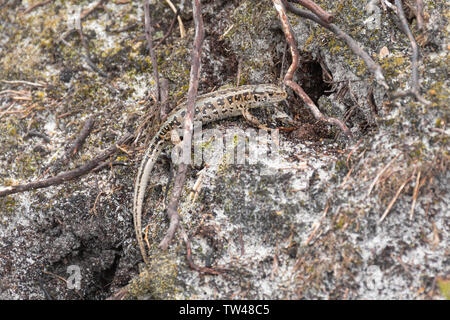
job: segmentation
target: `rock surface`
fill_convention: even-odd
[[[169,149],[154,168],[144,221],[147,227],[151,265],[144,267],[133,232],[132,201],[134,179],[146,144],[158,125],[157,108],[151,97],[154,87],[150,58],[143,36],[143,2],[108,1],[81,21],[96,71],[85,61],[86,51],[74,26],[73,14],[92,6],[88,1],[55,1],[28,12],[24,11],[37,1],[4,1],[0,6],[0,187],[42,179],[74,168],[95,157],[127,133],[142,129],[136,142],[111,159],[115,164],[61,185],[0,198],[0,299],[105,299],[124,289],[129,299],[449,299],[449,277],[448,64],[448,25],[444,3],[425,0],[425,30],[419,30],[410,1],[405,1],[406,14],[421,51],[419,70],[422,96],[431,103],[427,105],[409,97],[393,99],[392,92],[409,89],[411,69],[409,40],[400,29],[397,17],[376,1],[315,1],[336,17],[335,24],[355,39],[382,68],[390,90],[378,85],[362,60],[330,31],[289,13],[302,61],[295,78],[326,115],[344,119],[355,137],[348,141],[337,129],[318,122],[291,90],[286,104],[261,108],[253,113],[270,127],[288,127],[283,120],[287,117],[298,123],[294,131],[279,131],[278,140],[260,131],[260,145],[248,146],[250,164],[229,164],[231,152],[217,153],[211,136],[198,146],[209,159],[189,172],[179,212],[191,243],[193,259],[197,265],[227,269],[218,275],[207,275],[188,268],[185,245],[179,233],[167,252],[157,248],[169,225],[165,212],[171,170]],[[205,35],[199,93],[206,93],[226,85],[280,82],[291,60],[272,1],[202,1]],[[170,106],[175,106],[187,93],[193,32],[192,9],[189,1],[177,1],[188,36],[181,38],[177,26],[156,51],[161,75],[169,80]],[[259,132],[239,117],[204,126],[205,132],[224,133],[238,129],[252,137]],[[158,1],[152,12],[156,39],[164,36],[174,15],[166,4]],[[86,120],[94,117],[94,129],[77,155],[68,162],[63,161],[67,147],[77,137]],[[73,286],[77,270],[81,273],[79,287]],[[271,152],[269,157],[263,147],[273,141]],[[33,83],[13,83],[14,79]]]

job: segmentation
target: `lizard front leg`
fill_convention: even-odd
[[[270,128],[269,128],[263,124],[254,116],[249,112],[249,109],[244,107],[241,110],[243,116],[248,122],[254,126],[259,128],[260,129],[266,130],[268,131],[272,129]]]

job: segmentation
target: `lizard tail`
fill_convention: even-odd
[[[143,206],[146,188],[149,180],[150,174],[164,146],[164,141],[158,137],[158,134],[151,142],[144,156],[137,174],[135,185],[133,212],[134,226],[138,243],[143,259],[146,264],[149,264],[147,254],[142,235],[142,216]]]

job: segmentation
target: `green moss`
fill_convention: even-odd
[[[407,67],[408,69],[410,65],[410,62],[409,57],[401,56],[390,56],[392,57],[387,57],[382,60],[381,64],[385,77],[389,79],[390,78],[395,78],[399,75],[407,71]]]
[[[446,298],[444,299],[450,300],[450,280],[446,280],[439,278],[437,281],[441,294]]]
[[[165,299],[176,299],[178,292],[176,288],[176,283],[178,272],[178,266],[176,261],[176,257],[159,249],[159,252],[149,257],[150,261],[150,265],[146,266],[140,273],[138,277],[134,278],[127,287],[129,295],[136,298]]]
[[[2,218],[1,215],[9,214],[13,214],[16,210],[16,202],[13,196],[6,196],[8,197],[4,197],[0,198],[0,208],[2,208],[2,210],[0,210],[0,218]],[[4,184],[7,185],[11,185],[9,184]]]

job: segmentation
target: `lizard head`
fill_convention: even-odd
[[[287,98],[287,92],[282,88],[278,86],[271,84],[262,84],[255,87],[255,89],[251,93],[255,102],[262,103],[275,103],[283,101]]]

